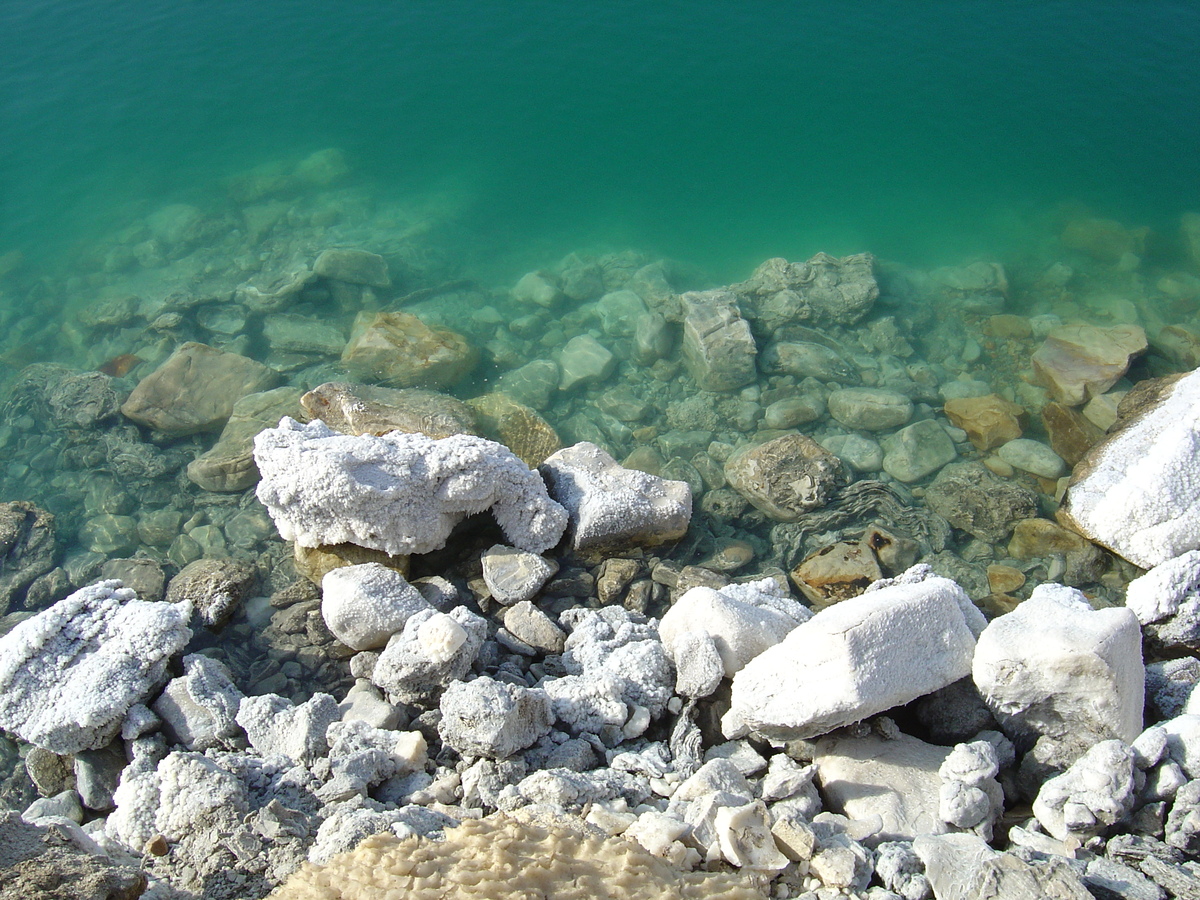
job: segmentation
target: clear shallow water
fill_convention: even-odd
[[[345,149],[360,176],[382,195],[441,187],[462,197],[478,241],[505,254],[543,247],[559,254],[593,239],[633,245],[702,264],[719,277],[741,277],[765,256],[868,250],[916,264],[955,262],[973,253],[998,255],[1026,240],[1040,217],[1061,203],[1080,203],[1132,225],[1171,227],[1181,211],[1200,206],[1200,121],[1194,101],[1200,93],[1200,8],[1187,3],[707,3],[426,2],[317,4],[301,2],[8,2],[0,6],[6,50],[0,63],[0,251],[20,249],[33,259],[70,251],[76,242],[173,199],[202,203],[220,177],[331,145]]]

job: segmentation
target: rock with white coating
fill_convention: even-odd
[[[441,718],[438,729],[443,742],[462,755],[495,759],[505,759],[533,745],[550,730],[553,719],[551,701],[543,691],[521,687],[482,676],[469,682],[456,682],[447,687],[440,701]]]
[[[344,436],[318,421],[303,425],[285,416],[278,428],[264,430],[255,439],[255,458],[262,476],[256,492],[285,538],[306,547],[349,542],[395,555],[429,552],[443,547],[453,527],[465,517],[490,509],[509,541],[521,549],[539,553],[557,544],[567,524],[567,512],[550,498],[540,477],[502,445],[469,435],[454,435],[437,441],[422,435],[393,432],[383,436]]]
[[[115,580],[102,581],[79,590],[40,613],[23,621],[0,639],[0,727],[29,743],[63,755],[104,746],[118,734],[128,711],[166,681],[169,658],[182,650],[193,634],[186,625],[191,613],[190,606],[137,600],[134,592]]]
[[[397,572],[378,563],[366,563],[333,569],[322,578],[321,614],[329,629],[339,641],[355,650],[375,649],[384,646],[392,635],[402,630],[408,619],[417,612],[432,608],[422,595]]]
[[[1163,562],[1129,583],[1126,592],[1126,607],[1134,611],[1141,625],[1156,623],[1177,613],[1184,602],[1200,593],[1200,550],[1191,550],[1173,559]]]
[[[958,680],[969,672],[975,643],[974,630],[982,627],[983,617],[956,583],[921,570],[907,583],[904,577],[825,609],[790,632],[783,641],[759,655],[733,677],[732,706],[721,722],[726,737],[739,737],[754,731],[785,740],[816,736],[918,698]]]
[[[726,806],[717,810],[714,823],[722,856],[728,862],[736,867],[766,872],[776,872],[785,868],[789,862],[788,858],[777,848],[771,830],[770,814],[761,799],[741,806]]]
[[[1142,732],[1145,676],[1141,653],[1141,631],[1133,611],[1123,608],[1093,609],[1081,592],[1061,585],[1040,585],[1016,610],[993,620],[980,636],[974,655],[973,679],[1004,732],[1019,742],[1046,736],[1055,740],[1087,734],[1100,741],[1111,737],[1130,742]]]
[[[626,549],[631,544],[653,546],[680,538],[686,533],[691,517],[691,490],[686,482],[666,480],[637,470],[622,467],[604,450],[590,442],[581,442],[550,455],[539,468],[549,487],[550,496],[567,510],[569,517],[568,533],[572,550],[590,550],[616,546]],[[549,547],[523,546],[514,540],[515,546],[539,553]]]
[[[1004,811],[1004,792],[996,778],[1000,767],[995,747],[986,740],[957,744],[941,764],[938,774],[942,781],[939,793],[939,817],[945,822],[958,828],[972,829],[986,840],[991,840],[993,824]]]
[[[778,643],[794,628],[813,616],[809,610],[782,591],[772,578],[745,584],[735,584],[716,590],[701,586],[686,591],[664,615],[659,626],[659,634],[679,674],[678,690],[686,696],[707,696],[717,687],[712,678],[731,677],[762,652]],[[717,666],[710,664],[714,654]]]
[[[152,705],[152,709],[162,720],[170,737],[189,750],[203,751],[211,748],[225,746],[240,733],[236,718],[243,695],[234,683],[228,667],[218,660],[198,654],[189,654],[183,658],[185,675],[171,680],[160,696]]]
[[[1063,858],[1052,856],[1047,859],[1028,862],[1012,853],[997,853],[980,838],[970,833],[919,836],[913,843],[913,849],[925,865],[926,875],[938,900],[1075,900],[1095,900],[1082,882],[1081,878]]]
[[[324,693],[317,693],[299,706],[275,694],[245,697],[241,702],[236,719],[245,731],[252,747],[262,756],[280,755],[301,764],[308,764],[327,754],[326,732],[330,724],[340,719],[340,710],[333,697]]]
[[[1125,816],[1133,807],[1136,797],[1134,752],[1120,740],[1106,740],[1095,745],[1060,775],[1045,781],[1033,803],[1034,815],[1049,834],[1063,842],[1072,837],[1082,839],[1100,834]]]
[[[534,553],[498,544],[485,551],[481,556],[483,578],[494,598],[503,605],[508,606],[531,599],[558,570],[558,563]]]
[[[477,656],[487,634],[487,621],[464,607],[457,607],[447,614],[429,608],[410,617],[400,633],[393,635],[377,660],[371,675],[371,681],[399,703],[426,703],[436,699],[449,684],[464,677]]]
[[[369,788],[393,776],[407,774],[421,769],[427,760],[427,744],[420,732],[402,732],[378,728],[360,720],[332,722],[325,735],[329,745],[328,759],[330,779],[317,791],[319,797],[326,802],[341,801],[357,795],[364,795]]]
[[[1105,439],[1091,449],[1075,469],[1058,515],[1083,535],[1141,567],[1150,568],[1200,547],[1200,403],[1200,369],[1180,377],[1140,383],[1122,402],[1121,411],[1129,410]]]

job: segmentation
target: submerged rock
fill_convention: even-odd
[[[820,252],[805,263],[791,263],[781,258],[770,259],[760,265],[747,281],[732,286],[733,291],[750,299],[767,331],[791,322],[829,323],[853,325],[866,316],[880,292],[874,273],[874,257],[867,252],[839,258]]]
[[[1038,510],[1036,495],[1031,491],[1011,481],[998,478],[979,463],[966,462],[946,465],[926,489],[925,501],[928,507],[943,517],[953,525],[980,539],[993,543],[1001,541],[1008,537],[1017,523],[1036,515]]]
[[[342,354],[342,363],[352,374],[396,387],[427,386],[451,386],[462,380],[476,365],[479,356],[462,336],[447,329],[430,327],[413,314],[398,312],[372,312],[362,311],[355,320],[350,338]]]
[[[1068,325],[1056,329],[1047,336],[1044,343],[1033,355],[1031,362],[1034,371],[1056,400],[1068,406],[1078,406],[1108,390],[1126,373],[1133,358],[1146,350],[1148,345],[1145,333],[1139,326],[1125,325],[1104,328],[1088,325]]]
[[[241,491],[253,485],[260,477],[253,456],[253,438],[264,429],[274,427],[283,416],[302,417],[300,389],[291,387],[281,387],[274,390],[247,395],[237,401],[215,445],[188,464],[186,471],[189,479],[204,490],[219,492]]]
[[[725,463],[724,473],[730,485],[757,508],[778,521],[796,521],[806,512],[824,507],[842,483],[840,460],[806,435],[788,434],[760,444],[745,446],[735,451]]]
[[[327,382],[303,394],[299,401],[310,418],[319,419],[336,431],[352,435],[370,434],[378,436],[393,431],[424,434],[437,440],[456,434],[475,434],[475,421],[470,409],[460,401],[446,394],[414,388],[398,389],[344,382]]]
[[[686,292],[681,297],[684,313],[682,353],[685,365],[700,389],[710,391],[731,391],[755,381],[757,348],[748,322],[742,318],[735,296],[727,291]]]
[[[54,516],[31,503],[17,501],[0,504],[0,617],[8,612],[12,604],[33,581],[53,568],[56,552]]]

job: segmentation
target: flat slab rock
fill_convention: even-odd
[[[305,393],[299,401],[310,418],[320,419],[333,429],[351,435],[382,435],[392,431],[424,434],[437,440],[456,434],[476,434],[474,416],[464,403],[446,394],[416,388],[398,389],[344,382],[327,382]]]
[[[1130,411],[1118,421],[1117,430],[1091,449],[1075,469],[1058,517],[1089,539],[1109,549],[1142,568],[1150,568],[1190,550],[1200,549],[1200,369],[1174,380],[1166,379],[1140,383],[1123,401],[1118,411]]]

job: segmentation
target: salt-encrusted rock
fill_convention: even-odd
[[[251,359],[195,342],[188,342],[181,345],[159,368],[140,381],[121,408],[123,414],[134,421],[169,435],[183,435],[220,430],[229,418],[237,401],[246,395],[270,389],[278,383],[279,377],[273,370]]]
[[[838,258],[819,252],[806,262],[790,263],[782,258],[769,259],[760,265],[746,282],[734,285],[732,289],[749,300],[765,328],[771,330],[789,322],[833,323],[852,326],[868,313],[879,293],[874,273],[874,256],[864,253]]]
[[[1134,752],[1121,740],[1106,740],[1097,744],[1080,758],[1063,774],[1048,780],[1043,784],[1033,804],[1033,812],[1043,827],[1055,838],[1065,841],[1072,837],[1085,839],[1101,833],[1121,819],[1132,809],[1136,797]]]
[[[317,693],[299,706],[275,694],[245,697],[240,704],[236,718],[237,723],[245,730],[252,747],[262,756],[280,755],[301,764],[307,764],[327,754],[326,732],[330,724],[340,719],[340,711],[333,697],[324,693]]]
[[[1144,669],[1141,656],[1141,631],[1132,611],[1122,608],[1093,610],[1081,592],[1059,585],[1040,585],[1016,610],[991,621],[980,637],[974,655],[973,679],[1006,734],[1018,741],[1031,741],[1042,735],[1057,739],[1090,734],[1097,740],[1116,738],[1130,743],[1141,732],[1144,697]]]
[[[397,809],[389,809],[371,800],[354,800],[336,806],[317,831],[316,838],[308,852],[308,862],[319,865],[328,863],[340,854],[351,851],[370,836],[405,837],[416,835],[438,835],[444,829],[458,824],[458,820],[452,818],[444,813],[411,804]],[[377,874],[379,869],[371,867]]]
[[[319,419],[334,430],[351,435],[369,434],[378,436],[393,431],[423,434],[436,440],[456,434],[475,434],[475,420],[470,410],[464,403],[446,394],[415,388],[398,389],[344,382],[327,382],[303,394],[299,401],[310,418]]]
[[[292,387],[281,387],[274,390],[250,394],[239,399],[233,406],[230,416],[214,446],[187,465],[188,478],[204,490],[223,492],[242,491],[254,484],[259,478],[253,457],[253,439],[261,431],[275,426],[283,415],[302,417],[303,413],[300,404],[300,389]]]
[[[388,287],[391,283],[386,260],[379,255],[358,249],[344,248],[330,248],[323,251],[317,258],[313,265],[313,272],[319,276],[349,283],[381,288]]]
[[[1049,447],[1039,441],[1023,438],[1019,438],[1006,443],[997,449],[997,456],[1015,468],[1048,479],[1055,479],[1062,475],[1066,468],[1064,461]]]
[[[439,734],[444,742],[462,755],[498,759],[504,759],[532,745],[550,730],[553,720],[551,700],[543,691],[521,687],[482,676],[469,682],[456,682],[447,687],[440,701],[441,719],[438,726]]]
[[[913,849],[911,842],[885,842],[875,847],[875,871],[882,885],[905,900],[928,900],[932,895],[932,888],[924,874],[924,865]]]
[[[777,849],[770,827],[770,815],[764,803],[760,799],[750,803],[735,807],[723,807],[716,812],[715,826],[722,855],[726,861],[737,867],[766,872],[776,872],[785,868],[789,862],[788,858]]]
[[[1092,397],[1105,393],[1126,373],[1133,358],[1148,349],[1144,330],[1137,325],[1122,325],[1106,328],[1083,324],[1061,326],[1050,332],[1042,345],[1033,355],[1031,361],[1034,372],[1056,400],[1068,406],[1079,406]]]
[[[241,603],[250,596],[258,583],[258,570],[252,563],[230,559],[202,558],[189,563],[168,583],[166,595],[167,601],[174,604],[189,604],[197,613],[203,622],[211,627],[219,627],[227,622]]]
[[[952,524],[974,536],[991,543],[999,542],[1007,538],[1017,521],[1038,515],[1037,495],[1013,481],[999,478],[980,463],[966,462],[946,465],[926,489],[925,501],[928,506]]]
[[[394,634],[402,630],[407,621],[413,614],[431,607],[424,597],[397,572],[377,563],[367,563],[336,568],[327,573],[322,580],[322,618],[336,638],[354,650],[365,650],[383,647]]]
[[[932,420],[922,420],[906,426],[883,440],[882,445],[884,450],[883,469],[891,476],[906,483],[920,480],[957,458],[957,452],[950,437],[938,423]]]
[[[843,734],[826,736],[817,741],[814,756],[818,781],[828,809],[856,820],[868,821],[878,815],[883,823],[877,837],[881,840],[911,840],[919,834],[940,834],[950,829],[939,814],[939,792],[942,782],[938,772],[948,754],[947,748],[929,744],[899,732],[892,738],[870,735],[859,737]]]
[[[1083,877],[1083,883],[1095,897],[1111,897],[1123,900],[1167,900],[1167,892],[1160,886],[1148,878],[1140,870],[1105,857],[1097,856],[1088,860],[1086,872]]]
[[[354,376],[396,387],[426,386],[435,387],[452,386],[463,379],[477,364],[478,354],[461,335],[447,329],[430,327],[414,315],[402,312],[371,312],[364,310],[358,314],[353,325],[350,338],[342,353],[341,362]]]
[[[285,539],[310,547],[350,542],[396,555],[427,552],[442,547],[454,526],[464,517],[490,509],[513,546],[539,553],[557,544],[567,524],[567,512],[547,496],[543,481],[501,444],[460,434],[436,441],[423,435],[392,432],[381,437],[340,435],[319,421],[303,425],[285,417],[278,428],[264,431],[255,439],[255,457],[263,476],[256,491]]]
[[[1121,410],[1132,410],[1106,439],[1094,447],[1076,467],[1058,515],[1083,535],[1144,568],[1150,568],[1200,546],[1200,478],[1197,474],[1196,444],[1200,441],[1200,369],[1179,378],[1139,384],[1122,403]]]
[[[77,591],[40,614],[21,622],[0,640],[0,727],[35,745],[62,755],[103,746],[118,734],[127,711],[165,681],[168,660],[185,646],[192,634],[186,623],[191,610],[164,603],[143,602],[117,581],[103,581]]]
[[[184,658],[184,676],[172,679],[151,708],[162,720],[170,739],[190,750],[202,751],[225,746],[240,733],[236,718],[240,704],[244,696],[234,683],[227,667],[219,661],[199,654],[190,654]]]
[[[16,501],[0,504],[0,616],[4,615],[12,604],[33,581],[53,568],[56,554],[54,516],[29,502]]]
[[[1172,806],[1164,830],[1164,840],[1168,845],[1193,854],[1200,848],[1200,780],[1193,780],[1180,786],[1174,795]]]
[[[898,392],[875,388],[847,388],[830,392],[827,403],[830,415],[838,422],[849,429],[873,431],[891,430],[907,423],[912,418],[913,406],[911,399]]]
[[[939,792],[939,819],[960,829],[972,829],[987,840],[991,839],[993,825],[1004,811],[1004,792],[996,778],[1000,767],[995,746],[984,739],[968,743],[958,743],[942,762],[938,773],[942,782]]]
[[[945,415],[951,424],[966,431],[971,443],[981,451],[989,450],[1021,436],[1023,429],[1019,419],[1024,413],[1024,408],[995,394],[989,394],[985,396],[947,399],[943,407]]]
[[[658,626],[661,639],[678,672],[677,690],[685,696],[702,697],[712,693],[722,677],[731,677],[762,652],[780,641],[794,628],[811,617],[811,613],[783,591],[772,578],[745,584],[733,584],[717,590],[701,586],[686,591],[666,613]]]
[[[549,486],[550,496],[569,513],[568,532],[572,549],[589,550],[613,546],[627,547],[631,544],[656,545],[682,537],[687,531],[691,514],[691,491],[686,482],[666,480],[637,470],[623,468],[604,450],[588,442],[581,442],[551,455],[538,469]],[[540,553],[558,541],[539,548],[512,541],[522,549]]]
[[[1146,683],[1147,715],[1150,720],[1155,721],[1172,719],[1184,713],[1200,713],[1200,695],[1191,700],[1195,687],[1200,681],[1200,659],[1187,657],[1148,664],[1146,668]]]
[[[361,720],[332,722],[327,729],[329,780],[318,789],[318,797],[327,802],[342,801],[365,794],[367,789],[393,776],[408,774],[421,769],[427,760],[427,744],[420,732],[402,732],[375,727]]]
[[[1185,602],[1200,593],[1200,550],[1191,550],[1173,559],[1163,562],[1129,583],[1126,592],[1126,607],[1133,610],[1142,626],[1157,622],[1176,614]]]
[[[788,434],[763,443],[747,445],[735,451],[725,463],[724,472],[729,484],[757,508],[778,521],[795,521],[807,512],[825,506],[842,483],[840,460],[806,435]]]
[[[709,391],[729,391],[745,386],[756,378],[756,345],[748,322],[742,318],[735,295],[723,290],[684,293],[680,298],[684,313],[682,350],[685,365],[700,388]]]
[[[996,853],[981,838],[970,834],[921,835],[913,843],[914,850],[924,863],[927,877],[937,898],[946,900],[1095,900],[1082,882],[1080,875],[1061,857],[1052,856],[1042,861],[1027,862],[1012,853]]]
[[[721,722],[726,737],[740,737],[754,730],[784,740],[816,736],[910,701],[952,683],[970,672],[976,630],[982,630],[983,617],[957,584],[923,571],[912,575],[923,580],[905,583],[878,582],[879,588],[827,608],[793,630],[781,643],[763,652],[733,677],[732,706]]]
[[[616,365],[616,356],[588,334],[578,335],[567,342],[557,356],[560,373],[559,390],[568,391],[581,384],[602,381],[610,376]]]
[[[1200,778],[1200,714],[1184,714],[1160,724],[1167,737],[1167,752],[1172,760],[1176,762],[1187,777],[1193,780]]]
[[[464,677],[477,656],[487,634],[487,621],[463,607],[457,607],[448,614],[431,609],[420,611],[409,617],[402,631],[391,638],[376,662],[370,680],[398,702],[411,703],[427,703],[436,699],[447,685]]]
[[[482,554],[482,576],[494,598],[503,605],[508,606],[531,599],[558,570],[559,566],[555,561],[536,554],[497,544],[492,546]]]
[[[812,826],[816,843],[808,865],[809,873],[827,887],[840,893],[861,894],[870,882],[873,872],[873,853],[858,840],[870,836],[870,831],[864,834],[861,825],[835,813],[824,812],[815,816]]]
[[[113,900],[134,900],[142,895],[147,885],[147,875],[134,865],[119,864],[98,852],[90,852],[80,847],[82,832],[74,834],[60,824],[37,825],[26,822],[16,810],[2,810],[0,815],[0,876],[3,880],[3,893],[8,898],[53,898],[57,900],[90,900],[101,897]]]

